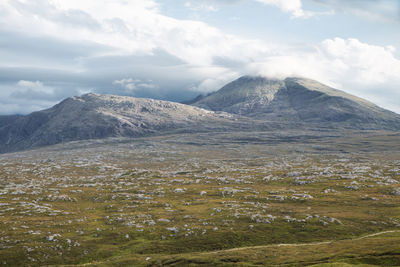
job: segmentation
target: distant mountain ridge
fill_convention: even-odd
[[[349,128],[354,129],[400,130],[400,115],[381,108],[365,100],[334,89],[312,80],[300,78],[288,78],[284,80],[270,79],[260,77],[244,76],[228,84],[216,92],[188,101],[189,105],[166,101],[110,95],[90,94],[68,98],[51,108],[26,115],[0,116],[0,153],[20,150],[71,141],[112,137],[132,137],[173,132],[210,132],[219,131],[256,130],[313,129],[328,128],[332,130]]]
[[[336,127],[345,127],[365,129],[400,129],[400,115],[390,111],[381,108],[365,100],[336,89],[331,88],[316,81],[302,78],[287,78],[283,80],[269,79],[262,77],[244,76],[226,85],[216,92],[191,103],[195,106],[215,111],[222,111],[262,120],[288,122],[294,121],[308,123],[318,123],[322,125]]]
[[[0,124],[0,152],[11,151],[77,140],[93,139],[111,137],[133,137],[179,129],[187,130],[199,128],[199,124],[205,128],[209,127],[213,129],[220,127],[233,121],[232,115],[210,111],[187,105],[166,101],[119,96],[94,94],[90,93],[79,97],[68,98],[51,108],[16,118],[3,118],[4,124]]]

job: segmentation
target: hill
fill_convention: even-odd
[[[365,100],[330,87],[313,80],[301,78],[288,78],[284,80],[278,80],[261,77],[244,76],[223,87],[214,93],[204,97],[197,97],[198,101],[193,101],[191,105],[215,111],[223,111],[256,119],[270,121],[278,121],[282,123],[301,122],[325,127],[363,129],[383,129],[396,130],[400,129],[400,115],[377,106]]]
[[[172,102],[110,95],[87,94],[82,96],[69,98],[49,109],[35,112],[25,116],[16,117],[14,116],[4,117],[0,122],[0,151],[5,152],[55,144],[69,141],[113,137],[132,137],[180,129],[186,131],[197,129],[200,124],[203,129],[219,127],[233,120],[229,114],[220,114],[199,108]]]

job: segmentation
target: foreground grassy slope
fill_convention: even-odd
[[[162,255],[154,254],[147,261],[141,255],[137,255],[125,257],[115,257],[102,262],[97,262],[85,264],[87,266],[104,266],[127,265],[158,266],[194,266],[198,265],[211,266],[231,266],[235,265],[246,266],[313,266],[317,267],[362,266],[400,266],[400,231],[396,232],[386,232],[373,236],[367,236],[361,239],[357,238],[353,240],[343,240],[339,241],[297,244],[287,244],[260,246],[209,252],[180,254],[172,255]]]
[[[8,266],[73,265],[141,265],[146,266],[191,265],[306,265],[323,263],[352,264],[399,265],[400,231],[400,137],[392,133],[372,132],[368,134],[322,135],[311,133],[241,133],[218,135],[184,135],[132,140],[115,140],[71,143],[39,150],[0,156],[0,262]],[[381,235],[358,238],[384,231],[392,231]],[[322,244],[292,245],[330,241]],[[293,244],[285,247],[277,244]]]

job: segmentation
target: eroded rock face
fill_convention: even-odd
[[[195,101],[192,105],[215,111],[223,111],[262,120],[277,121],[284,123],[297,122],[316,123],[322,126],[347,127],[359,129],[400,129],[400,115],[381,108],[363,99],[351,95],[339,90],[334,89],[313,80],[301,78],[288,78],[284,80],[273,80],[261,77],[244,76],[228,84],[215,93]]]

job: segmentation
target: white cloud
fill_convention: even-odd
[[[199,2],[198,0],[196,1],[189,1],[185,2],[184,6],[189,9],[193,11],[202,11],[215,12],[219,10],[216,6],[207,1],[201,1]]]
[[[127,78],[122,79],[113,81],[113,84],[121,86],[125,91],[129,92],[133,92],[138,89],[153,89],[157,87],[155,86],[151,80],[143,81],[139,79]]]
[[[135,81],[131,78],[124,78],[126,79],[116,80],[112,84],[119,85],[129,91],[132,91],[136,89]]]
[[[284,54],[268,56],[260,61],[249,64],[252,70],[259,70],[259,72],[269,76],[278,76],[282,77],[298,75],[326,80],[329,79],[355,82],[361,85],[376,85],[384,83],[392,79],[400,79],[400,60],[396,58],[394,54],[395,50],[393,46],[384,47],[363,43],[356,39],[351,38],[349,39],[336,38],[324,40],[311,51],[307,52],[303,52],[293,49],[292,51],[286,50]]]
[[[69,41],[93,42],[114,48],[113,52],[109,51],[107,55],[121,55],[138,54],[151,55],[155,49],[162,49],[188,63],[198,65],[209,65],[215,56],[241,55],[240,51],[244,49],[258,51],[268,46],[258,41],[244,39],[234,35],[226,34],[216,28],[199,21],[187,20],[180,20],[160,14],[156,4],[153,0],[145,1],[139,0],[129,1],[117,0],[113,1],[103,0],[92,1],[88,0],[75,0],[63,1],[59,0],[45,1],[26,1],[24,2],[7,0],[0,3],[0,13],[4,13],[0,18],[0,29],[13,29],[28,35],[43,36],[48,36]],[[87,27],[87,25],[98,25],[95,27]],[[79,12],[80,16],[72,15]]]
[[[188,89],[192,90],[190,91],[201,92],[202,94],[206,93],[209,93],[215,91],[217,87],[218,89],[225,85],[226,83],[233,80],[237,78],[241,74],[226,68],[207,68],[203,70],[204,74],[203,73],[204,77],[200,83],[195,85]],[[198,70],[195,71],[198,72]]]
[[[16,83],[17,87],[15,88],[14,89],[12,94],[14,95],[18,95],[23,98],[23,94],[28,92],[30,93],[41,94],[45,94],[50,95],[54,93],[54,88],[46,86],[40,81],[35,81],[21,80]]]
[[[394,55],[395,50],[393,46],[384,47],[363,43],[356,39],[348,39],[346,40],[339,38],[324,40],[320,47],[323,54],[327,59],[343,66],[342,70],[340,72],[341,74],[346,75],[346,78],[361,84],[381,84],[393,79],[400,79],[400,61]]]
[[[68,92],[62,88],[58,88],[46,85],[43,82],[39,81],[19,80],[18,82],[10,84],[0,84],[0,114],[24,114],[44,109],[56,104],[59,100],[69,96]],[[72,90],[73,94],[77,94],[79,90]]]
[[[31,81],[21,80],[17,82],[17,85],[21,87],[32,88],[41,88],[43,87],[43,83],[39,81],[34,81],[36,82]]]
[[[293,18],[305,18],[310,16],[313,14],[309,11],[307,11],[303,10],[302,5],[302,1],[300,0],[255,0],[266,5],[271,5],[275,6],[279,8],[283,11],[291,14]]]

